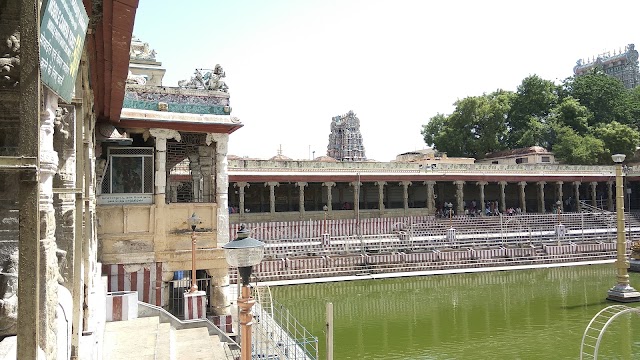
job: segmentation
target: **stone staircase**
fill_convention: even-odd
[[[201,327],[176,330],[168,323],[160,323],[159,317],[145,317],[126,321],[108,322],[105,327],[103,354],[103,359],[120,360],[129,359],[150,360],[154,359],[161,360],[228,360],[225,349],[226,344],[222,343],[217,335],[210,336],[206,327]]]

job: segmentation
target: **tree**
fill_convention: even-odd
[[[633,103],[631,93],[628,89],[626,89],[621,81],[602,72],[596,72],[568,79],[564,84],[569,94],[577,100],[594,114],[589,124],[591,126],[612,121],[616,121],[622,124],[631,124],[635,123],[633,116]]]
[[[596,127],[593,132],[594,136],[603,141],[606,152],[605,157],[602,161],[602,163],[610,163],[610,155],[620,153],[625,154],[630,158],[634,155],[637,145],[640,141],[640,133],[629,126],[614,121],[606,124],[601,124]]]
[[[536,75],[532,75],[525,78],[520,85],[519,85],[508,115],[507,125],[509,129],[509,135],[506,140],[507,146],[511,148],[527,147],[537,145],[542,145],[541,140],[546,132],[548,132],[547,119],[551,110],[558,102],[558,87],[551,81],[543,79]]]
[[[584,136],[579,135],[572,128],[565,126],[557,126],[555,130],[558,135],[558,140],[552,149],[557,159],[565,163],[581,165],[592,165],[600,163],[607,153],[604,146],[604,142],[589,134]]]
[[[430,118],[429,122],[422,126],[422,130],[421,133],[423,137],[425,142],[428,146],[432,147],[434,146],[436,137],[442,132],[444,127],[447,120],[447,116],[438,112],[434,117]]]
[[[510,105],[513,93],[499,90],[493,93],[475,97],[469,97],[459,100],[455,104],[456,108],[452,114],[448,116],[438,114],[430,119],[429,123],[423,126],[422,134],[427,144],[432,145],[439,151],[446,152],[449,156],[483,158],[486,153],[504,149],[504,139],[506,135],[506,128],[505,121]]]

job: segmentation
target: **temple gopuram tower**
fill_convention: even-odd
[[[582,59],[578,60],[573,72],[577,76],[583,75],[591,71],[595,68],[599,68],[603,70],[605,74],[612,76],[622,81],[625,87],[629,89],[640,85],[639,58],[639,53],[635,48],[634,44],[629,44],[624,50],[614,51],[612,55],[609,51],[594,58],[588,59],[586,61]]]
[[[350,111],[344,115],[332,117],[331,132],[329,136],[329,142],[327,151],[327,155],[339,161],[353,162],[366,160],[365,152],[360,129],[360,122],[353,111]]]

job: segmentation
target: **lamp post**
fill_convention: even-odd
[[[324,215],[323,230],[323,234],[327,234],[327,230],[326,223],[327,218],[328,206],[326,205],[323,206]]]
[[[264,256],[264,243],[248,236],[250,231],[246,229],[244,223],[237,234],[237,238],[223,246],[228,264],[233,267],[237,267],[242,285],[241,292],[237,301],[240,312],[239,317],[241,329],[241,360],[251,360],[252,356],[251,337],[251,329],[253,316],[251,310],[255,302],[251,296],[249,281],[252,271],[253,266],[259,264],[262,260]]]
[[[196,236],[196,226],[200,223],[200,219],[195,212],[187,220],[188,225],[192,228],[191,242],[192,262],[191,282],[192,282],[190,290],[187,292],[192,293],[198,291],[198,288],[196,280],[196,245],[197,241]]]
[[[622,163],[625,158],[625,154],[613,154],[612,159],[616,164],[616,204],[617,226],[617,240],[616,244],[617,254],[616,266],[617,270],[617,284],[608,291],[607,299],[620,302],[635,302],[640,301],[640,292],[636,291],[629,283],[629,278],[627,270],[629,266],[626,256],[626,247],[624,227],[624,194],[622,174]]]

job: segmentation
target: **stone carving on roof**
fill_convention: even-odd
[[[145,60],[156,61],[156,54],[157,54],[155,50],[150,48],[149,44],[140,40],[134,35],[132,38],[130,49],[130,59],[141,60]]]
[[[193,77],[189,80],[182,80],[177,83],[180,88],[212,90],[224,92],[228,92],[228,88],[225,82],[221,79],[227,76],[226,75],[221,65],[217,64],[213,70],[209,69],[196,69]]]
[[[148,78],[144,75],[136,75],[129,71],[128,74],[126,81],[127,84],[146,85],[147,79]]]

